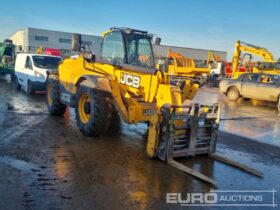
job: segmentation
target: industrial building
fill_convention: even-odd
[[[72,33],[48,30],[33,28],[27,28],[25,29],[19,30],[9,37],[18,48],[25,52],[36,52],[37,48],[42,46],[44,50],[44,48],[52,48],[59,49],[62,55],[66,57],[72,55],[71,49],[71,45]],[[88,35],[82,34],[82,42],[87,46],[89,46],[92,51],[96,54],[100,54],[102,40],[100,36]]]
[[[66,57],[72,55],[71,48],[71,43],[72,33],[33,28],[28,27],[28,28],[20,30],[11,35],[10,38],[16,46],[17,45],[22,51],[29,52],[36,52],[37,48],[41,46],[44,48],[55,48],[60,50],[62,55]],[[198,61],[202,61],[207,60],[209,50],[198,49],[182,47],[162,45],[158,46],[154,45],[154,49],[155,57],[158,58],[166,57],[168,50],[171,50],[179,53],[186,57],[194,59]],[[99,36],[82,34],[82,42],[89,46],[90,48],[97,56],[100,55],[101,49],[102,38]],[[222,51],[212,51],[217,55],[223,60],[226,60],[227,53]]]
[[[201,49],[190,48],[184,47],[173,46],[161,45],[154,45],[154,51],[156,58],[162,58],[167,56],[168,50],[170,50],[179,53],[184,56],[188,58],[191,58],[198,61],[203,61],[207,60],[208,56],[208,54],[210,50]],[[226,61],[227,57],[227,52],[223,51],[219,51],[211,50],[212,51],[213,51],[215,55],[219,56],[222,59],[220,60]]]

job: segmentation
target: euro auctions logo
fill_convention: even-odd
[[[188,193],[184,194],[180,193],[166,193],[166,202],[169,204],[179,204],[182,206],[234,206],[239,207],[243,206],[243,207],[247,206],[258,207],[256,206],[265,207],[276,207],[277,205],[275,201],[275,194],[278,192],[275,190],[212,190],[207,193]]]
[[[193,204],[197,203],[202,204],[214,204],[218,202],[218,195],[215,193],[187,193],[186,196],[184,196],[180,193],[167,193],[167,198],[166,196],[167,202],[168,203],[172,203],[189,204]]]

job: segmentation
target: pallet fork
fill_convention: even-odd
[[[210,106],[201,106],[198,104],[192,104],[187,106],[163,106],[161,110],[162,116],[161,135],[158,153],[158,158],[179,169],[197,178],[216,186],[216,182],[211,178],[176,161],[174,158],[183,157],[188,157],[206,154],[210,157],[216,160],[240,169],[258,177],[263,177],[262,173],[254,169],[224,157],[216,153],[216,146],[220,115],[221,105],[217,104]]]

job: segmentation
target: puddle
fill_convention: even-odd
[[[0,156],[0,163],[4,164],[11,167],[21,171],[28,172],[32,173],[33,170],[40,170],[40,167],[32,163],[27,162],[22,160],[13,158],[14,157],[4,156]]]

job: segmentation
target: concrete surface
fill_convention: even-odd
[[[118,136],[98,138],[84,137],[77,128],[72,109],[68,110],[63,118],[52,117],[48,116],[43,95],[28,96],[24,93],[13,90],[8,82],[0,78],[0,202],[0,209],[10,210],[19,209],[124,209],[187,209],[177,204],[166,204],[166,193],[173,192],[185,193],[192,192],[210,192],[212,186],[188,175],[158,160],[152,160],[146,157],[145,153],[146,135],[146,125],[130,126],[123,124],[122,131]],[[280,148],[251,141],[246,138],[226,133],[220,131],[217,149],[219,153],[264,172],[264,179],[258,178],[231,167],[204,157],[191,158],[183,162],[217,180],[219,190],[265,190],[280,189]],[[271,207],[235,207],[231,208],[219,207],[208,207],[207,209],[272,209]],[[200,93],[196,99],[200,97],[207,101],[214,100],[210,94],[206,93],[207,97]],[[274,118],[267,113],[275,113],[272,108],[264,108],[267,117]],[[224,117],[233,118],[234,109],[228,109],[230,113],[222,115]],[[223,130],[227,129],[227,121],[237,123],[238,120],[224,120]],[[276,193],[275,202],[279,205],[280,196]],[[203,207],[192,207],[188,209],[206,209]],[[247,109],[251,117],[252,113],[248,105]],[[236,107],[241,115],[238,103]]]

